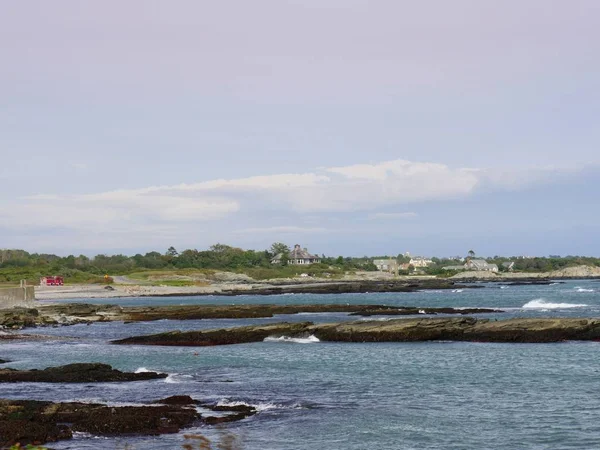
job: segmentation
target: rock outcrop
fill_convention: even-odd
[[[30,444],[37,445],[71,438],[74,432],[84,432],[96,435],[156,435],[168,433],[175,433],[186,427],[203,424],[211,425],[243,419],[256,413],[257,409],[248,405],[224,407],[211,403],[203,403],[186,396],[178,396],[156,401],[151,405],[129,406],[115,406],[75,402],[57,403],[45,401],[0,399],[0,449],[19,443],[23,446]],[[219,412],[218,416],[200,414],[196,408],[197,404],[206,409]],[[223,414],[224,410],[232,414]]]
[[[149,380],[153,379],[166,378],[168,374],[152,372],[130,373],[121,371],[114,369],[109,365],[97,363],[79,363],[55,367],[51,367],[40,370],[18,370],[7,368],[0,369],[0,383],[5,382],[38,382],[61,383],[116,382]]]
[[[193,331],[187,332],[175,331],[151,335],[134,337],[111,341],[115,344],[130,344],[153,345],[176,346],[209,346],[247,343],[261,341],[270,336],[277,335],[298,335],[306,332],[312,322],[292,323],[283,322],[274,324],[240,327],[201,331]]]
[[[418,314],[423,308],[411,306],[317,304],[297,305],[181,305],[157,306],[123,307],[112,305],[91,305],[75,303],[60,304],[43,306],[36,309],[0,310],[0,323],[10,328],[17,328],[53,325],[65,325],[112,321],[149,321],[166,319],[171,320],[188,320],[234,318],[261,318],[284,314],[294,314],[306,312],[315,313],[354,313],[369,312],[369,315],[378,314],[392,314],[401,315]],[[428,314],[442,313],[449,314],[464,314],[464,310],[449,308],[425,308]],[[479,310],[473,309],[470,313],[498,312],[484,309]]]
[[[538,343],[557,342],[569,340],[600,340],[600,319],[530,318],[501,320],[477,319],[470,317],[459,318],[450,317],[444,318],[396,319],[386,321],[363,321],[325,324],[301,323],[284,323],[213,330],[182,332],[178,331],[144,336],[136,336],[111,342],[121,344],[184,346],[200,346],[223,345],[261,341],[268,337],[304,337],[313,335],[322,341],[345,342],[406,342],[448,340],[455,341],[525,343]]]

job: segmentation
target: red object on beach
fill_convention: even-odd
[[[63,277],[59,276],[45,276],[47,277],[42,277],[40,281],[40,285],[53,286],[60,286],[64,285],[64,281]]]

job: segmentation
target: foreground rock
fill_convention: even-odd
[[[232,414],[205,417],[198,412],[195,405],[200,404],[204,407],[216,411],[222,411],[217,405],[203,404],[183,395],[175,402],[168,399],[160,400],[155,405],[127,406],[115,406],[74,402],[64,403],[56,403],[44,401],[0,399],[0,449],[19,443],[23,446],[28,444],[37,445],[71,438],[74,432],[84,432],[96,435],[129,435],[133,434],[152,435],[177,432],[186,427],[202,424],[213,424],[236,420],[240,420],[256,413],[256,408],[247,406],[244,411],[236,411]]]
[[[119,344],[185,346],[199,346],[222,345],[263,341],[266,337],[305,337],[313,335],[322,341],[343,342],[406,342],[447,340],[456,341],[524,343],[538,343],[557,342],[569,340],[600,340],[600,319],[533,318],[500,320],[468,318],[443,318],[397,319],[386,321],[365,321],[325,324],[316,325],[310,322],[298,323],[281,323],[262,326],[251,326],[225,329],[185,332],[178,331],[144,336],[136,336],[111,342]]]
[[[39,382],[62,383],[113,382],[137,381],[166,378],[168,374],[152,372],[132,373],[124,372],[114,369],[109,365],[97,363],[80,363],[55,367],[51,367],[40,370],[18,370],[7,368],[0,369],[0,382]]]

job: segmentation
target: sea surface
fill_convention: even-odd
[[[187,429],[178,434],[153,437],[101,437],[78,434],[75,439],[51,444],[54,449],[181,449],[187,434],[202,434],[214,442],[233,437],[245,449],[600,449],[600,342],[571,342],[548,344],[508,344],[445,342],[407,343],[324,343],[316,339],[286,340],[269,339],[259,343],[212,347],[112,346],[108,340],[172,330],[190,330],[284,321],[326,322],[358,319],[344,314],[296,314],[264,319],[233,319],[149,322],[125,324],[121,322],[39,329],[35,332],[74,338],[60,341],[0,343],[0,357],[14,361],[4,366],[19,368],[40,368],[76,362],[102,362],[127,371],[151,370],[170,373],[167,379],[127,383],[54,384],[35,383],[0,384],[1,398],[99,402],[114,404],[140,404],[173,395],[190,395],[197,399],[229,404],[241,402],[257,406],[259,414],[223,428],[203,427]],[[482,316],[494,318],[527,317],[600,317],[600,281],[578,280],[544,286],[501,286],[497,284],[482,284],[480,289],[402,293],[209,297],[131,298],[85,301],[91,303],[114,303],[125,305],[277,303],[282,304],[324,303],[379,304],[430,307],[475,307],[498,308],[506,312]],[[385,315],[368,319],[386,320]]]

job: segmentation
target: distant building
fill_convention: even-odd
[[[375,266],[376,266],[379,271],[390,271],[395,270],[396,264],[397,266],[397,261],[394,259],[376,259],[372,261]]]
[[[315,255],[309,254],[306,248],[301,248],[299,244],[296,244],[293,250],[289,252],[288,259],[288,264],[293,265],[304,265],[318,263],[321,261],[319,257]],[[281,253],[275,256],[271,261],[272,264],[279,264],[282,262],[283,254]]]
[[[430,259],[422,257],[412,257],[409,262],[409,264],[416,268],[423,268],[427,267],[432,264],[434,262]]]
[[[483,271],[498,272],[498,266],[495,264],[490,264],[486,261],[482,259],[469,259],[465,264],[465,269],[468,270],[479,271]]]
[[[462,271],[466,270],[477,271],[483,271],[498,272],[498,266],[495,264],[491,264],[484,260],[480,259],[468,259],[466,263],[462,265],[453,265],[445,266],[441,269],[451,271]]]

